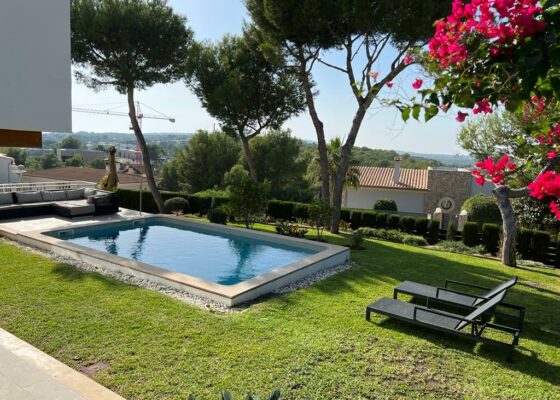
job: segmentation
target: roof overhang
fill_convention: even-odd
[[[42,148],[42,132],[38,131],[24,131],[4,129],[0,129],[0,146],[5,147],[15,147],[38,148]]]

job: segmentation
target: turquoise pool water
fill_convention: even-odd
[[[145,224],[133,227],[128,225],[104,226],[75,230],[73,234],[59,235],[55,232],[50,235],[66,241],[93,249],[200,278],[225,285],[232,285],[296,261],[320,251],[236,235],[229,232],[217,232],[187,225],[168,223],[161,221],[146,221]]]

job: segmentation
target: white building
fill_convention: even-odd
[[[421,215],[432,214],[436,208],[441,208],[444,213],[458,214],[463,203],[466,199],[478,193],[490,194],[494,185],[487,184],[483,187],[476,185],[469,170],[457,168],[433,167],[426,169],[409,169],[400,167],[400,159],[396,158],[394,168],[368,167],[360,167],[360,188],[346,188],[343,197],[343,208],[362,209],[372,210],[375,202],[380,199],[393,199],[396,203],[399,212],[408,214]]]
[[[0,154],[0,184],[22,183],[22,176],[25,171],[19,168],[15,163],[13,158],[9,157],[4,154]]]

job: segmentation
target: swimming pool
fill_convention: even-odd
[[[89,223],[69,229],[30,232],[18,234],[16,240],[67,257],[73,258],[98,267],[103,272],[116,272],[146,280],[203,297],[231,306],[251,300],[319,271],[339,265],[349,260],[350,250],[345,247],[251,230],[190,220],[180,217],[154,215],[141,218],[133,218],[116,222]]]
[[[129,259],[157,266],[172,271],[186,274],[224,285],[231,285],[244,281],[282,266],[290,264],[309,255],[318,253],[321,249],[314,249],[263,240],[259,238],[241,236],[222,231],[218,232],[194,226],[187,226],[171,221],[153,220],[142,224],[93,227],[81,230],[50,233],[50,235],[68,242]]]

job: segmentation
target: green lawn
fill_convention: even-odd
[[[560,270],[542,269],[510,269],[490,260],[421,249],[385,242],[367,241],[364,250],[352,252],[352,256],[359,266],[300,291],[267,299],[238,314],[215,313],[190,306],[161,294],[125,284],[94,274],[87,274],[36,255],[31,255],[5,242],[0,242],[0,326],[77,369],[98,362],[109,367],[93,376],[97,381],[129,399],[185,399],[191,393],[202,399],[215,399],[222,389],[230,389],[237,395],[253,392],[264,394],[281,387],[287,399],[315,399],[440,398],[543,399],[560,398]],[[376,316],[369,323],[364,319],[365,305],[382,296],[391,296],[393,286],[406,279],[441,285],[446,277],[491,286],[513,274],[520,275],[520,281],[507,300],[527,306],[526,328],[512,364],[506,363],[503,349],[479,345]],[[329,236],[329,241],[344,242],[342,238]]]

